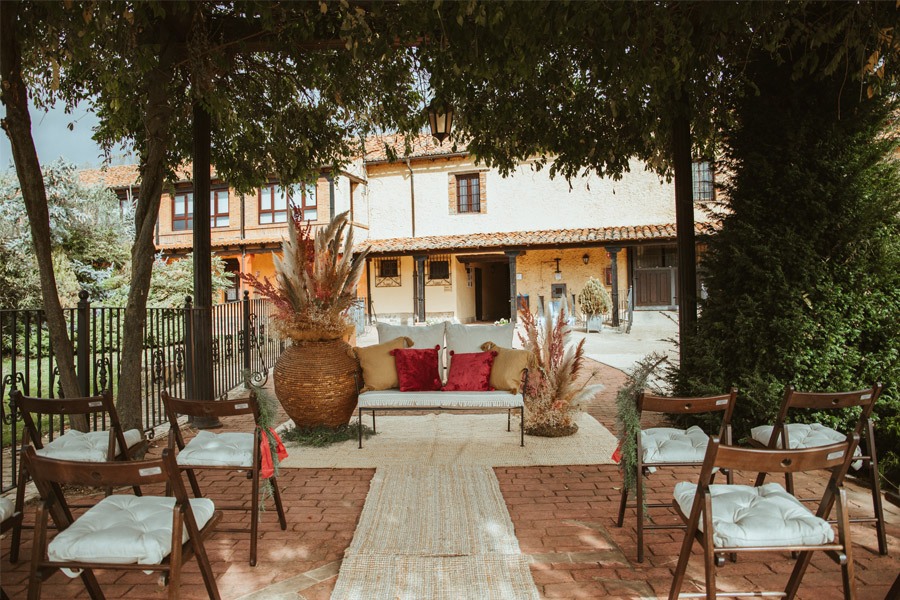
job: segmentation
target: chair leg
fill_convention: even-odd
[[[196,498],[203,498],[202,493],[199,486],[194,470],[189,468],[185,470],[193,493]]]
[[[620,495],[620,499],[618,516],[616,526],[618,527],[622,527],[624,522],[624,516],[627,505],[628,490],[623,479],[621,494]]]
[[[794,485],[793,474],[788,472],[789,473],[785,473],[785,488],[789,495],[795,496],[794,489]]]
[[[257,543],[259,512],[259,489],[260,485],[258,469],[253,469],[252,474],[252,489],[251,498],[252,504],[251,508],[250,545],[250,566],[256,566],[257,562]]]
[[[636,502],[636,514],[637,536],[637,562],[643,563],[644,559],[644,548],[643,535],[644,517],[643,480],[643,474],[639,464],[637,475],[636,492],[635,490]]]
[[[169,556],[169,567],[167,581],[168,600],[177,600],[179,596],[181,577],[181,569],[183,561],[183,543],[182,545],[184,522],[183,513],[176,512],[173,521],[172,540],[171,552]]]
[[[704,532],[704,566],[705,576],[706,596],[708,600],[715,600],[717,591],[716,576],[716,561],[712,537]]]
[[[26,482],[26,478],[24,465],[20,458],[16,494],[14,506],[14,511],[23,514],[24,504],[24,498]],[[15,563],[18,561],[20,545],[21,545],[22,521],[20,518],[13,526],[11,538],[11,546],[9,559],[10,563]]]
[[[273,498],[279,520],[280,527],[282,530],[286,530],[286,519],[283,507],[279,488],[276,476],[274,476],[269,479],[272,489]]]
[[[873,506],[876,520],[876,526],[879,554],[884,555],[888,555],[888,546],[884,516],[883,511],[881,487],[877,461],[877,455],[874,437],[874,425],[869,418],[865,431],[867,446],[870,458],[869,465],[870,471]]]
[[[39,572],[40,564],[43,558],[47,542],[47,531],[48,511],[43,502],[38,508],[36,512],[29,575],[29,582],[27,590],[27,594],[28,600],[39,600],[43,581],[43,578]]]
[[[669,600],[675,600],[679,597],[688,564],[695,535],[697,530],[697,526],[695,522],[689,521],[685,530],[685,535],[675,571],[673,575],[672,587],[670,589]]]
[[[811,561],[812,555],[812,551],[807,550],[800,553],[790,577],[785,592],[785,600],[792,600],[795,596],[799,588],[800,583]]]
[[[852,553],[852,544],[850,538],[850,527],[849,516],[846,504],[846,492],[844,488],[840,488],[837,500],[837,513],[839,540],[843,548],[844,554],[846,558],[844,562],[841,566],[844,594],[845,600],[852,600],[856,597],[855,590],[855,580],[854,563]]]

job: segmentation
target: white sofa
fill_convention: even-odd
[[[363,411],[371,411],[373,431],[375,430],[375,411],[424,410],[432,411],[473,410],[496,411],[506,409],[508,418],[508,431],[511,431],[511,413],[518,409],[520,418],[520,445],[524,447],[524,392],[527,375],[526,369],[521,393],[511,393],[507,391],[429,391],[403,392],[396,389],[363,392],[359,394],[358,413],[361,424]],[[441,346],[442,376],[445,381],[449,369],[450,351],[461,353],[479,352],[483,344],[490,342],[505,348],[511,347],[515,323],[504,325],[463,325],[444,322],[425,326],[401,326],[378,323],[377,328],[380,343],[403,336],[413,339],[414,347],[423,348]],[[362,448],[362,427],[359,432],[359,448]]]

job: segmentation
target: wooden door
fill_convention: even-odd
[[[635,279],[634,287],[635,293],[635,305],[639,307],[653,306],[664,307],[671,307],[676,305],[675,291],[676,271],[674,267],[663,267],[659,268],[651,268],[635,269],[634,273]]]

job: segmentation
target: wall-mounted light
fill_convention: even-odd
[[[589,260],[590,260],[589,254],[585,253],[582,258],[583,262],[585,265],[589,264]]]

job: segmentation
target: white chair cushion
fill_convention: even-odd
[[[685,430],[670,428],[651,428],[641,431],[641,442],[643,450],[642,460],[644,464],[692,462],[702,463],[705,455],[709,437],[700,427],[693,426]]]
[[[835,535],[832,527],[828,522],[817,517],[798,500],[786,492],[782,486],[776,483],[770,483],[759,487],[740,485],[710,485],[712,511],[713,539],[715,547],[743,547],[764,546],[821,545],[833,542]],[[697,485],[689,482],[680,482],[674,488],[674,498],[685,515],[689,515],[694,501]]]
[[[817,423],[810,424],[798,423],[785,424],[788,437],[789,449],[802,449],[829,445],[846,441],[847,436],[833,429]],[[764,425],[751,428],[751,435],[754,440],[764,445],[768,445],[774,426],[770,425]],[[852,464],[853,469],[859,469],[862,465],[862,461],[857,461]],[[863,455],[858,445],[853,455],[858,456]],[[781,448],[781,440],[779,436],[777,447]]]
[[[516,408],[524,405],[524,400],[522,394],[511,394],[506,391],[480,392],[470,392],[466,391],[454,392],[437,391],[433,392],[401,392],[397,390],[385,390],[383,391],[370,391],[359,395],[359,408],[388,408],[392,407],[413,408]]]
[[[48,556],[51,561],[71,561],[113,564],[160,564],[171,551],[172,524],[175,499],[171,497],[113,495],[103,499],[80,517],[67,529],[58,533],[48,546]],[[192,510],[199,528],[203,527],[214,514],[214,504],[210,499],[190,499]],[[68,575],[73,578],[79,574],[78,570],[62,569]],[[188,530],[183,528],[182,543],[188,540]]]
[[[491,342],[498,346],[506,348],[512,347],[513,336],[515,328],[515,323],[510,323],[503,325],[466,325],[449,323],[446,328],[447,344],[448,350],[457,353],[467,353],[482,352],[481,347],[487,342]]]
[[[203,430],[186,444],[185,448],[177,454],[177,464],[181,466],[216,466],[251,467],[253,462],[253,450],[255,438],[254,433],[226,432],[218,434]]]
[[[107,458],[107,453],[109,441],[109,431],[96,431],[84,433],[76,430],[68,430],[65,434],[56,438],[41,449],[35,451],[37,455],[60,460],[67,460],[81,462],[105,462]],[[141,430],[131,429],[123,433],[126,445],[130,448],[142,440]],[[117,456],[121,450],[117,443],[116,452]]]
[[[13,501],[8,499],[4,497],[0,497],[0,522],[5,521],[13,515],[15,511],[15,505]]]

